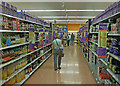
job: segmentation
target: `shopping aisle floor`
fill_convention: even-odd
[[[62,62],[61,67],[63,69],[56,71],[54,71],[54,67],[53,63],[54,61],[53,56],[48,59],[32,76],[24,83],[27,84],[96,84],[96,82],[86,62],[83,56],[81,51],[77,45],[72,46],[72,45],[68,47],[66,47],[64,48],[64,52],[65,56],[62,58]]]

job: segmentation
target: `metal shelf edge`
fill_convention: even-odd
[[[0,49],[1,50],[9,48],[12,48],[24,45],[29,44],[29,42],[25,42],[27,43],[18,44],[5,47],[1,48]]]
[[[120,85],[120,81],[116,76],[111,70],[107,68],[107,70],[113,77]]]

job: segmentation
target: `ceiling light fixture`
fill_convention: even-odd
[[[95,18],[95,16],[38,16],[38,18]]]
[[[89,21],[87,20],[70,20],[68,21]],[[66,21],[67,23],[68,20],[56,20],[57,21]],[[44,20],[47,21],[55,21],[53,20]]]
[[[56,12],[61,11],[68,11],[66,12],[75,11],[79,11],[83,12],[86,11],[84,12],[95,11],[105,11],[100,9],[101,10],[71,10],[65,9],[67,10],[24,10],[22,11],[29,12],[49,12],[58,11]],[[20,11],[19,9],[18,12]]]

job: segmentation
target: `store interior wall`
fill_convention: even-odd
[[[84,24],[68,24],[68,31],[79,31],[79,27],[82,26],[86,25]]]

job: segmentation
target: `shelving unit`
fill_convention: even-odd
[[[26,66],[21,69],[20,69],[17,71],[12,75],[11,74],[11,78],[10,76],[7,80],[2,81],[2,84],[0,84],[1,85],[3,85],[4,84],[12,78],[23,70],[36,61],[44,55],[52,50],[53,49],[49,49],[49,50],[39,57],[34,60],[30,63],[26,65]],[[47,58],[39,65],[40,67],[42,63],[43,64],[46,59],[49,59]],[[38,69],[38,67],[35,67],[37,68],[33,70],[33,71]],[[51,55],[51,54],[50,53],[50,55]],[[31,73],[32,73],[32,72],[31,71]],[[31,75],[30,74],[30,76],[31,76]]]
[[[113,68],[109,68],[109,66],[113,63],[108,62],[108,57],[107,55],[111,56],[110,57],[115,59],[120,62],[120,56],[118,56],[114,54],[109,52],[110,49],[108,48],[111,46],[107,46],[103,48],[106,48],[106,53],[107,51],[106,56],[106,58],[99,58],[98,54],[93,49],[93,47],[89,47],[89,58],[92,57],[92,60],[95,55],[95,60],[94,58],[95,64],[86,60],[90,68],[93,73],[94,76],[98,84],[99,82],[99,84],[108,81],[107,83],[110,84],[110,83],[113,84],[119,84],[120,86],[120,74],[116,74],[117,69],[115,72],[115,68],[113,71]],[[90,30],[89,33],[89,46],[90,44],[95,45],[97,45],[95,46],[100,47],[100,32],[98,32],[99,26],[98,28],[98,24],[103,24],[101,23],[105,24],[103,23],[108,23],[109,18],[110,19],[114,19],[114,20],[118,18],[119,18],[119,16],[120,12],[119,12],[117,13],[116,13],[111,16],[105,17],[107,18],[102,19],[104,16],[106,14],[102,15],[103,14],[98,15],[95,19],[94,18],[91,25],[95,27],[94,30],[96,27],[96,31],[90,32],[93,31],[89,29],[91,28],[87,28]],[[107,79],[102,79],[102,80],[100,79],[101,75],[98,74],[101,69],[102,71],[102,69],[106,72],[101,73],[107,77],[107,75],[111,74],[109,75],[112,75],[108,77],[111,79],[115,79],[116,83],[109,81],[109,79],[105,78]],[[107,33],[107,37],[114,37],[113,38],[117,37],[117,39],[120,35],[119,33],[114,33],[114,34],[109,31]],[[98,43],[96,43],[97,41],[95,42],[90,39],[91,35],[96,36],[98,35]],[[113,42],[113,45],[111,45],[115,47],[114,49],[116,48],[117,50],[116,46],[114,46],[114,43],[117,43],[118,41],[117,42]],[[80,46],[81,47],[83,46],[81,41],[79,42],[82,44],[79,44]],[[119,67],[119,65],[115,66],[114,64],[114,67]],[[99,20],[101,16],[101,21],[100,19],[98,22],[98,18]],[[89,25],[89,21],[88,19],[88,23]],[[109,39],[107,38],[107,42]],[[85,55],[84,51],[83,54],[84,55]],[[99,70],[97,69],[100,68]],[[117,3],[119,3],[118,1]],[[103,13],[105,13],[104,11]],[[83,48],[79,48],[81,49]],[[86,57],[84,58],[86,59]]]
[[[120,83],[120,78],[119,80],[120,76],[119,74],[115,74],[109,69],[107,69],[107,70],[118,83]]]
[[[3,36],[0,38],[5,37],[2,39],[0,39],[1,44],[0,49],[2,57],[0,60],[0,62],[2,62],[0,65],[0,69],[4,72],[1,73],[8,73],[6,74],[2,74],[2,79],[0,82],[0,86],[8,84],[14,84],[9,81],[13,80],[16,76],[16,79],[14,83],[15,85],[17,84],[21,85],[37,70],[52,54],[52,38],[50,38],[52,34],[52,26],[49,26],[51,25],[45,22],[43,23],[45,24],[39,23],[38,23],[39,21],[34,22],[34,20],[32,21],[33,20],[24,19],[9,15],[1,13],[0,14],[1,18],[4,18],[1,20],[5,21],[2,23],[8,23],[8,28],[3,28],[0,30],[0,34]],[[20,75],[24,74],[25,77],[20,80],[22,81],[19,81],[17,77],[21,77]],[[9,28],[9,24],[14,23],[16,20],[15,26],[16,24],[15,28],[14,25]],[[7,60],[5,59],[5,58],[9,57],[11,59]],[[10,53],[5,55],[4,54],[5,52]],[[42,30],[42,35],[44,36],[41,36],[41,28]],[[6,69],[7,67],[7,70],[11,70],[9,71],[5,71]],[[47,34],[45,34],[45,31],[47,31]],[[40,43],[42,40],[42,46]],[[7,61],[3,62],[2,61],[4,60],[3,59]],[[3,43],[2,45],[3,41],[5,41],[4,44]],[[19,42],[16,41],[19,40]],[[18,27],[17,25],[18,22]],[[14,33],[15,35],[12,34]],[[11,44],[6,44],[9,43]],[[18,28],[19,26],[19,30]],[[12,55],[11,53],[12,51]],[[21,50],[22,49],[24,50]],[[7,76],[4,76],[5,75]]]
[[[114,18],[114,17],[119,15],[120,13],[120,12],[114,14],[110,16],[108,16],[108,17],[98,21],[92,24],[93,25],[94,25],[104,22],[104,21],[109,19],[112,18],[110,19]]]
[[[112,63],[112,59],[115,59],[118,62],[119,61],[120,62],[120,57],[116,55],[115,55],[115,53],[110,53],[112,51],[113,48],[112,48],[112,46],[115,47],[114,50],[115,50],[116,47],[116,52],[117,52],[117,49],[118,47],[114,46],[115,44],[114,43],[117,43],[118,41],[117,42],[116,41],[111,43],[112,40],[111,41],[107,38],[108,46],[106,46],[106,51],[107,53],[106,53],[106,58],[103,59],[98,59],[100,62],[102,62],[102,63],[99,63],[98,67],[101,67],[103,71],[103,70],[107,72],[103,72],[108,75],[110,74],[111,76],[109,76],[110,79],[111,79],[111,81],[109,79],[106,78],[106,79],[102,79],[102,84],[103,82],[105,83],[106,82],[107,84],[117,84],[118,85],[119,84],[120,85],[120,74],[116,74],[116,72],[117,70],[115,70],[114,68],[111,68],[113,64],[116,68],[119,68],[119,65],[115,65],[115,61],[114,64]],[[119,21],[119,19],[118,18],[120,18],[119,15],[120,15],[120,13],[119,10],[118,10],[120,7],[119,6],[120,1],[114,3],[106,9],[105,11],[104,11],[95,17],[93,20],[91,26],[93,26],[95,30],[95,29],[98,30],[99,27],[101,26],[98,27],[98,25],[100,25],[100,24],[108,24],[108,25],[113,23],[114,25],[119,25],[119,22],[116,21]],[[111,26],[111,28],[109,27],[109,28],[107,28],[107,37],[110,37],[115,39],[116,38],[117,39],[120,35],[119,33],[115,32],[112,29],[116,29],[116,31],[119,29],[116,29],[117,28],[117,26],[116,27],[113,27]],[[91,35],[91,34],[97,34],[100,35],[99,32],[91,32],[89,34]],[[90,51],[96,56],[98,57],[98,55],[96,55],[96,53],[92,50],[89,48]],[[98,44],[94,43],[93,41],[89,41],[91,43],[95,44],[95,45],[100,45],[99,41],[98,41]],[[112,82],[112,80],[114,80],[115,79],[115,82]],[[100,36],[98,36],[98,39],[101,40],[99,39],[100,38]],[[113,21],[110,20],[117,20],[113,22]],[[111,58],[111,62],[109,60]],[[98,76],[98,80],[100,77]],[[112,46],[109,46],[109,45],[112,45]],[[115,24],[115,22],[117,23]],[[116,8],[113,8],[116,7]],[[89,67],[92,68],[92,67]],[[110,23],[108,24],[108,23]],[[112,50],[110,51],[110,50]],[[120,52],[118,51],[120,53]],[[106,76],[106,77],[108,77]],[[118,19],[118,20],[117,19]],[[92,30],[91,30],[92,31]],[[113,31],[113,32],[112,31]],[[111,44],[110,44],[111,43]],[[99,46],[98,47],[99,47]],[[105,47],[104,47],[105,48]],[[110,48],[109,48],[110,47]],[[111,48],[112,48],[112,49]],[[109,62],[108,61],[109,61]],[[111,67],[110,66],[111,66]],[[114,69],[114,70],[113,69]]]
[[[117,56],[109,52],[107,54],[111,56],[119,61],[120,61],[120,56]]]
[[[39,23],[28,20],[27,20],[13,16],[1,13],[0,14],[2,16],[6,16],[7,17],[14,18],[18,19],[22,21],[31,23],[36,24],[47,27],[48,28],[50,28],[50,26]]]
[[[1,48],[0,49],[0,50],[9,49],[7,48],[12,48],[24,45],[29,44],[29,42],[25,42],[27,43],[18,44],[5,47]]]

